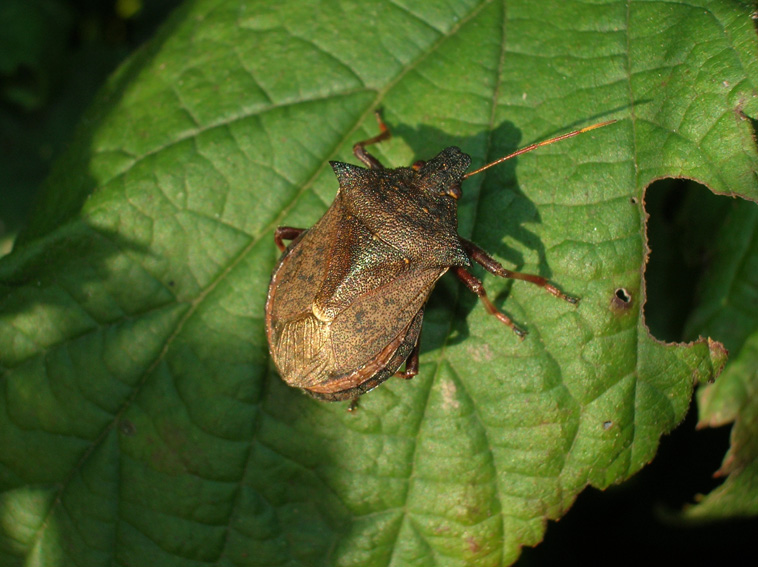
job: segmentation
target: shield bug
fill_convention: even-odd
[[[334,161],[330,163],[339,182],[339,192],[322,218],[310,229],[279,227],[275,232],[275,243],[283,253],[272,274],[265,311],[269,351],[284,381],[316,398],[331,401],[355,399],[394,375],[409,379],[418,373],[419,340],[425,304],[437,280],[449,269],[483,302],[485,308],[522,338],[526,333],[489,301],[481,281],[466,270],[474,261],[498,277],[527,281],[568,302],[576,304],[578,299],[565,294],[541,276],[509,271],[477,245],[461,237],[457,231],[457,204],[463,180],[517,155],[613,122],[604,122],[531,145],[467,174],[472,159],[455,146],[446,148],[430,161],[418,161],[411,166],[387,170],[365,147],[390,138],[390,133],[377,113],[381,134],[354,145],[353,153],[367,168]],[[285,250],[284,240],[292,240]]]

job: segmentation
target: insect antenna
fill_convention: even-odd
[[[483,166],[476,170],[463,175],[464,180],[512,158],[531,151],[543,146],[549,145],[556,142],[605,126],[615,123],[618,120],[610,120],[591,125],[578,130],[563,134],[547,140],[531,144],[512,153]]]

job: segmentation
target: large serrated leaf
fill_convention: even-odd
[[[0,361],[4,388],[0,397],[0,560],[3,564],[246,565],[497,565],[513,563],[521,546],[540,542],[547,519],[561,517],[584,487],[620,483],[654,457],[659,438],[683,419],[695,381],[710,378],[725,362],[717,342],[664,345],[649,336],[643,321],[645,244],[643,191],[652,180],[665,176],[694,177],[718,192],[755,197],[758,159],[745,114],[756,111],[756,45],[749,7],[733,2],[453,2],[443,6],[377,1],[334,5],[197,0],[176,13],[151,44],[130,59],[108,83],[55,172],[26,233],[0,265]],[[612,117],[618,123],[518,158],[465,182],[460,203],[460,231],[510,266],[547,276],[583,301],[575,308],[521,282],[513,284],[480,273],[493,300],[530,331],[522,343],[451,279],[444,279],[432,297],[425,317],[420,374],[412,382],[391,381],[363,398],[358,412],[308,398],[281,383],[268,358],[262,313],[270,271],[277,257],[271,234],[277,225],[310,226],[324,212],[338,187],[327,160],[353,161],[350,146],[377,133],[372,111],[380,106],[395,138],[371,149],[385,165],[400,166],[433,156],[446,145],[458,145],[480,165],[535,140]]]

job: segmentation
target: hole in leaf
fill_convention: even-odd
[[[627,290],[623,288],[618,288],[615,293],[616,298],[623,302],[624,303],[630,303],[631,301],[631,296]]]
[[[701,184],[686,179],[666,179],[655,182],[647,189],[644,202],[648,215],[647,234],[650,253],[645,271],[646,297],[644,308],[645,321],[652,334],[659,339],[671,342],[686,339],[683,335],[685,325],[694,303],[699,279],[711,260],[709,256],[712,241],[727,212],[734,203],[733,199],[715,195]]]
[[[631,293],[625,287],[619,287],[614,292],[610,304],[611,309],[617,313],[628,312],[632,305],[633,297]]]

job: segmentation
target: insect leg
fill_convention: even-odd
[[[575,304],[579,303],[579,298],[567,295],[562,292],[545,278],[537,275],[511,271],[506,269],[496,260],[487,253],[472,242],[461,238],[464,248],[473,260],[481,265],[488,271],[500,277],[526,281],[541,287],[551,294],[570,303]]]
[[[373,156],[365,150],[365,146],[377,143],[389,139],[391,136],[391,132],[383,121],[378,110],[375,113],[380,131],[378,135],[366,140],[356,143],[353,148],[353,153],[357,158],[371,169],[384,169],[383,165]]]
[[[293,240],[302,234],[306,229],[284,226],[275,228],[274,239],[276,245],[282,253],[285,249],[285,246],[282,240]]]
[[[453,272],[468,288],[471,291],[477,295],[484,305],[488,312],[496,317],[502,322],[511,328],[516,335],[522,338],[526,335],[525,331],[516,326],[514,322],[506,315],[495,307],[488,298],[482,282],[462,267],[454,267]]]
[[[394,374],[394,376],[404,379],[410,379],[418,374],[419,366],[420,340],[419,336],[407,360],[406,361],[405,370],[401,372],[399,371]]]

